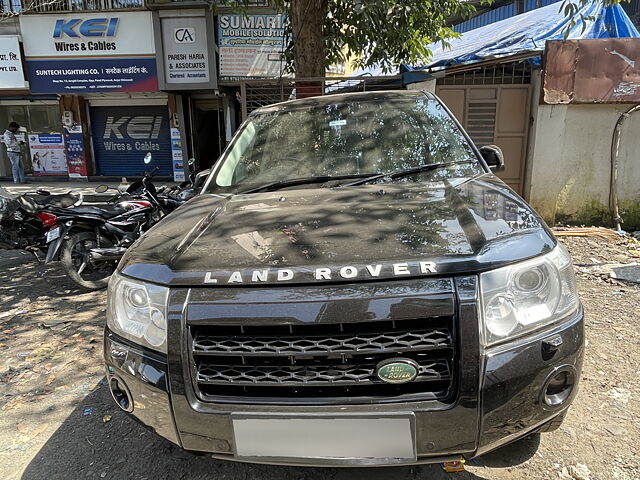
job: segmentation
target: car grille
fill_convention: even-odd
[[[286,403],[351,403],[397,401],[413,397],[421,399],[443,399],[451,395],[454,376],[454,317],[435,317],[409,320],[384,320],[350,323],[324,323],[262,326],[192,325],[189,330],[193,383],[199,397],[204,401],[259,402],[269,403],[286,399]],[[403,384],[387,384],[376,376],[377,364],[390,358],[409,358],[418,364],[418,375],[413,381]]]

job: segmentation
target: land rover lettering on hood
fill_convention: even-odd
[[[583,316],[570,257],[537,214],[493,173],[505,163],[499,146],[475,146],[438,97],[422,92],[397,91],[330,95],[269,105],[252,112],[212,170],[201,193],[153,227],[129,249],[109,283],[105,350],[108,384],[117,405],[180,447],[224,459],[277,464],[346,466],[432,463],[473,458],[535,432],[557,429],[576,394],[583,359]]]

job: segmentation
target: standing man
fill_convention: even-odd
[[[8,156],[11,163],[14,183],[26,183],[24,172],[24,168],[21,159],[21,146],[15,136],[15,132],[21,127],[17,122],[11,122],[4,133],[3,140],[6,146]]]

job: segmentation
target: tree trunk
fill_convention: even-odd
[[[291,0],[290,9],[290,17],[294,47],[294,69],[297,78],[324,77],[325,71],[325,56],[323,36],[323,26],[328,8],[328,0]]]

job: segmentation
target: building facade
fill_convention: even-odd
[[[23,160],[28,174],[61,178],[140,176],[145,170],[144,155],[150,151],[161,176],[179,181],[185,178],[185,158],[194,157],[199,168],[206,168],[215,162],[246,114],[260,104],[259,95],[245,87],[257,80],[282,78],[285,73],[281,56],[285,43],[285,16],[277,14],[262,0],[252,2],[246,16],[222,7],[211,9],[206,2],[145,2],[141,0],[64,0],[26,11],[20,2],[3,2],[0,34],[0,128],[15,120],[22,126]],[[0,178],[11,176],[6,150],[0,147]],[[263,101],[273,103],[273,94]],[[249,103],[245,97],[253,94]]]
[[[425,69],[437,77],[436,92],[448,105],[478,145],[498,144],[505,153],[506,171],[498,173],[502,179],[521,195],[552,225],[559,223],[616,225],[615,211],[619,210],[623,229],[640,230],[640,199],[637,186],[640,181],[640,171],[637,167],[637,153],[640,148],[640,137],[634,134],[640,126],[640,112],[631,109],[640,101],[640,36],[632,21],[637,24],[637,2],[605,8],[595,1],[581,7],[583,15],[595,18],[583,28],[578,22],[569,33],[570,41],[563,41],[563,33],[568,21],[555,3],[528,11],[512,19],[517,2],[509,3],[457,26],[463,37],[454,41],[450,50],[436,50],[432,65]]]

